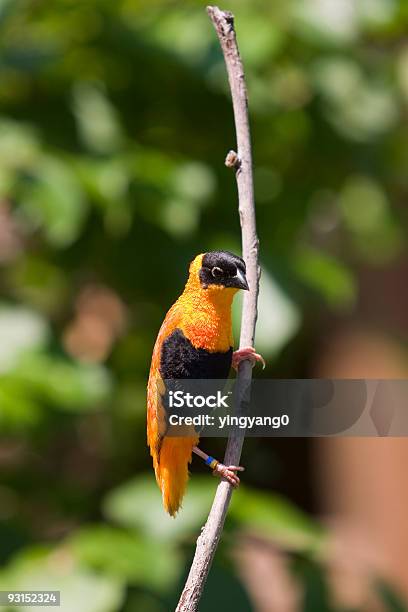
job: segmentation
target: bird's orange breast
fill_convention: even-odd
[[[202,262],[198,257],[191,266],[197,266],[197,270],[190,269],[190,275],[185,290],[176,303],[176,307],[180,310],[181,318],[178,326],[192,343],[195,348],[202,348],[212,352],[227,352],[233,344],[231,309],[233,298],[237,290],[233,288],[224,288],[213,284],[206,288],[201,287],[198,272]]]

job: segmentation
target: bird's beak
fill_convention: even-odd
[[[249,290],[249,286],[245,275],[239,268],[236,275],[233,280],[234,280],[234,287],[239,288],[237,289]]]

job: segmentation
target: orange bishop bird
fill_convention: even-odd
[[[197,255],[190,265],[188,279],[182,294],[169,310],[158,333],[153,352],[147,391],[147,437],[157,482],[162,494],[164,509],[174,517],[181,505],[188,479],[188,466],[192,459],[193,452],[202,458],[215,474],[225,479],[235,486],[239,485],[238,471],[244,470],[239,466],[226,466],[209,456],[198,447],[199,437],[194,429],[187,437],[175,437],[165,436],[168,426],[163,399],[160,389],[164,390],[164,380],[175,379],[227,379],[232,365],[236,369],[241,360],[248,359],[253,363],[264,360],[252,347],[243,348],[233,353],[233,343],[231,309],[233,297],[239,289],[248,290],[245,261],[241,258],[227,251],[216,251]]]

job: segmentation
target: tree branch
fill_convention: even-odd
[[[237,183],[242,240],[242,252],[246,263],[247,277],[250,290],[244,293],[240,340],[240,348],[253,346],[257,316],[257,303],[259,287],[258,242],[256,227],[251,148],[247,96],[244,73],[236,38],[233,15],[216,7],[208,6],[207,11],[217,33],[222,49],[227,70],[233,105],[237,144],[237,153],[230,151],[225,161],[226,165],[235,169]],[[222,531],[232,492],[232,486],[224,480],[219,485],[206,523],[198,540],[195,554],[188,577],[175,612],[193,612],[197,609]],[[228,439],[224,462],[227,465],[239,465],[244,435],[235,431]],[[245,361],[240,364],[237,378],[238,398],[242,398],[250,386],[252,375],[252,368],[249,361]]]

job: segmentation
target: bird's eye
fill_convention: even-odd
[[[223,271],[221,268],[217,267],[213,267],[211,271],[212,275],[214,278],[218,278],[222,277],[223,273]]]

